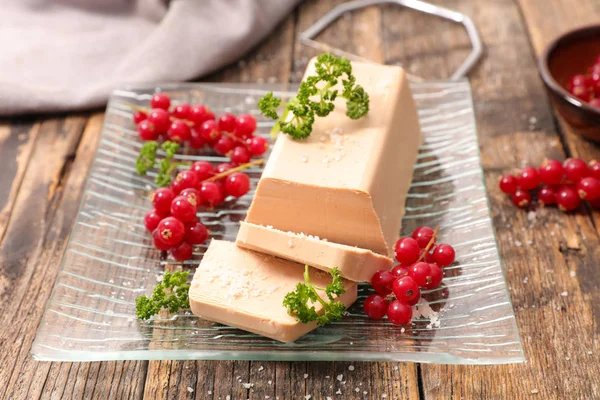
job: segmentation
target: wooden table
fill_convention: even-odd
[[[433,1],[471,16],[481,33],[486,55],[470,75],[481,151],[497,237],[527,360],[526,364],[482,367],[366,362],[349,364],[332,362],[164,361],[137,361],[86,363],[55,363],[31,361],[29,351],[51,289],[72,226],[103,121],[103,112],[20,118],[0,121],[0,330],[0,395],[2,399],[69,398],[104,398],[297,399],[309,394],[314,399],[337,398],[438,399],[600,399],[600,234],[600,213],[581,208],[576,214],[565,215],[554,208],[537,210],[535,217],[517,209],[496,189],[499,175],[525,164],[539,165],[546,156],[561,159],[571,156],[600,159],[600,148],[573,135],[554,114],[536,69],[537,56],[554,36],[573,27],[600,22],[600,4],[595,0],[447,0]],[[393,6],[373,7],[342,18],[318,38],[346,51],[380,62],[404,64],[410,72],[427,78],[447,78],[471,50],[461,26]],[[246,82],[299,81],[309,58],[317,52],[298,43],[297,34],[340,1],[323,0],[303,2],[276,30],[271,37],[237,63],[208,78],[213,81]],[[342,372],[347,381],[343,395],[336,395],[335,377]],[[251,391],[244,388],[239,381],[255,383]]]

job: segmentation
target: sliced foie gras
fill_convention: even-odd
[[[285,232],[271,227],[267,227],[246,222],[241,222],[240,230],[235,243],[241,247],[272,255],[303,264],[307,264],[315,268],[329,272],[333,267],[337,267],[344,278],[357,282],[369,281],[375,272],[379,270],[390,270],[392,266],[392,259],[365,249],[330,242],[325,239],[301,233]]]
[[[298,283],[303,281],[304,265],[238,247],[232,242],[213,240],[195,273],[189,294],[191,309],[194,314],[206,319],[262,335],[283,342],[290,342],[318,327],[316,322],[306,324],[299,322],[292,316],[288,314],[282,303],[286,294],[295,290]],[[336,298],[347,306],[351,305],[357,298],[357,284],[344,279],[346,293]],[[324,287],[331,282],[330,274],[311,268],[310,276],[313,283],[317,286]],[[321,305],[317,303],[315,307],[317,311],[321,310]],[[321,293],[322,297],[326,298],[325,294]]]
[[[295,140],[284,134],[279,134],[256,190],[256,194],[245,221],[264,226],[271,226],[285,232],[289,231],[327,238],[331,242],[354,246],[389,256],[400,231],[402,217],[405,211],[405,201],[411,182],[421,136],[416,109],[404,70],[397,67],[352,62],[353,72],[370,97],[370,112],[358,121],[346,117],[345,100],[338,96],[334,110],[328,117],[316,118],[311,136],[304,140]],[[305,77],[315,73],[314,58],[307,69]]]

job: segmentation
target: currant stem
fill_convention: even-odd
[[[423,260],[426,256],[435,242],[438,233],[440,228],[441,227],[437,226],[434,231],[432,236],[429,242],[418,259],[417,262],[419,262]]]
[[[231,174],[237,172],[247,169],[253,166],[262,165],[260,164],[264,163],[264,159],[258,159],[256,160],[248,163],[242,164],[237,167],[230,169],[219,174],[213,176],[202,181],[203,182],[209,182],[218,180]]]

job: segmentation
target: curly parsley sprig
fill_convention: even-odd
[[[187,165],[187,163],[177,162],[173,160],[175,154],[179,148],[179,144],[175,142],[165,141],[160,147],[166,154],[164,158],[158,163],[158,174],[155,180],[158,186],[162,187],[170,185],[173,171],[183,165]],[[139,175],[146,175],[147,171],[155,167],[157,162],[157,153],[159,146],[157,142],[153,141],[147,141],[142,147],[136,161],[136,170]]]
[[[315,66],[317,75],[310,76],[301,83],[297,94],[286,103],[282,103],[281,99],[275,97],[271,91],[259,100],[258,105],[262,115],[277,121],[270,134],[275,135],[279,131],[289,135],[295,139],[305,139],[310,135],[315,120],[315,116],[324,117],[331,113],[335,108],[334,101],[339,96],[345,98],[347,108],[346,115],[352,119],[359,119],[369,112],[369,96],[361,86],[356,84],[356,79],[352,73],[352,67],[350,61],[344,57],[340,58],[328,53],[318,56]],[[341,81],[343,89],[341,93],[338,89],[332,89]],[[282,105],[286,107],[280,117],[277,110]]]
[[[333,281],[324,288],[318,287],[311,283],[309,273],[309,265],[305,266],[304,279],[305,283],[297,283],[296,291],[288,293],[284,298],[283,304],[287,309],[289,314],[294,315],[298,321],[305,323],[316,321],[321,326],[334,321],[340,320],[346,310],[346,306],[342,303],[338,301],[334,301],[334,295],[338,296],[345,293],[341,276],[337,268],[333,268],[330,272]],[[314,306],[318,301],[323,307],[323,312],[319,315]],[[318,289],[325,292],[329,301],[322,298],[317,292]]]
[[[178,271],[171,273],[165,272],[162,280],[154,289],[151,297],[143,296],[136,298],[136,314],[139,319],[146,320],[159,313],[161,309],[167,309],[172,313],[179,311],[181,309],[186,309],[190,307],[188,294],[190,286],[187,282],[189,271]]]

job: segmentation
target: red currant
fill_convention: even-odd
[[[182,191],[185,189],[184,184],[185,186],[185,182],[182,180],[173,179],[170,185],[171,190],[177,195],[179,195],[181,191]]]
[[[175,198],[175,193],[169,188],[158,188],[151,194],[150,198],[157,213],[162,216],[168,216],[170,212],[171,201]]]
[[[433,289],[438,287],[441,283],[443,279],[443,273],[442,269],[439,265],[432,263],[433,264],[429,264],[431,272],[431,282],[426,285],[425,286],[426,289]]]
[[[232,162],[238,165],[244,164],[249,162],[251,157],[249,150],[242,146],[238,146],[233,149],[233,150],[229,156]]]
[[[435,247],[433,252],[433,256],[434,262],[440,266],[440,267],[444,267],[450,265],[454,262],[455,258],[455,252],[454,248],[450,245],[446,244],[440,244]]]
[[[196,220],[196,212],[197,204],[189,199],[188,197],[182,196],[176,196],[171,205],[171,215],[176,218],[182,222],[190,222]]]
[[[396,265],[391,269],[391,273],[396,277],[398,278],[401,277],[408,276],[409,272],[409,271],[408,267],[400,265]]]
[[[577,190],[579,195],[581,199],[586,199],[584,200],[592,201],[600,198],[600,182],[598,179],[591,177],[587,177],[580,180],[577,184]]]
[[[531,202],[531,196],[529,192],[525,190],[519,188],[515,192],[511,197],[511,201],[518,207],[522,208],[526,208]]]
[[[201,105],[195,105],[191,107],[188,118],[190,120],[198,127],[203,123],[209,119],[209,111],[204,105],[200,104]]]
[[[202,182],[199,190],[201,199],[203,204],[209,207],[213,207],[214,205],[218,204],[220,198],[222,194],[220,188],[213,182]]]
[[[502,192],[506,194],[510,194],[514,193],[517,189],[518,187],[518,183],[517,178],[512,175],[505,175],[503,176],[502,176],[499,182],[499,187]]]
[[[152,96],[150,103],[151,107],[155,109],[159,109],[168,110],[170,106],[170,100],[169,96],[163,93],[157,93]]]
[[[420,297],[420,292],[419,288],[417,284],[413,278],[409,276],[407,276],[400,278],[396,279],[393,283],[393,292],[397,300],[406,303]]]
[[[221,133],[215,120],[209,120],[202,123],[198,129],[198,132],[203,140],[208,143],[213,143],[217,141],[221,137]]]
[[[192,164],[190,169],[196,173],[200,181],[206,180],[214,175],[214,167],[210,162],[206,161],[197,161]]]
[[[418,244],[416,240],[411,237],[405,237],[398,240],[395,245],[395,256],[397,261],[404,265],[411,265],[417,261],[419,257],[420,253],[420,249]]]
[[[536,188],[539,184],[539,180],[538,173],[536,169],[531,167],[526,167],[521,170],[520,174],[517,178],[518,183],[521,188],[525,190],[531,190]]]
[[[553,159],[546,159],[542,164],[538,170],[539,177],[541,182],[546,184],[553,185],[560,184],[562,181],[565,173],[564,168],[561,162]]]
[[[232,174],[225,177],[224,186],[226,194],[236,197],[241,197],[245,195],[249,191],[250,187],[250,181],[249,176],[241,172],[237,172]]]
[[[194,149],[199,149],[203,148],[205,144],[206,144],[204,140],[201,136],[199,132],[196,128],[192,128],[190,131],[190,135],[189,142],[190,147]]]
[[[163,242],[169,246],[173,246],[180,242],[183,238],[185,234],[185,228],[183,223],[179,220],[173,217],[165,217],[159,224],[157,228],[160,237]]]
[[[412,308],[408,304],[395,300],[388,305],[387,314],[388,318],[394,325],[401,325],[410,323],[412,318]]]
[[[574,87],[579,86],[588,86],[591,80],[584,75],[582,74],[577,74],[572,77],[568,84],[568,87],[571,91]]]
[[[170,125],[170,116],[168,112],[163,109],[152,109],[148,115],[148,119],[147,120],[153,124],[155,130],[159,135],[167,133]]]
[[[590,175],[590,172],[586,164],[583,160],[579,159],[571,158],[567,158],[563,164],[567,180],[573,183],[577,183],[581,179]]]
[[[215,169],[215,174],[217,175],[227,171],[235,167],[233,164],[229,163],[219,163]]]
[[[137,127],[138,133],[141,139],[146,141],[150,140],[154,140],[158,139],[159,135],[158,133],[155,129],[153,124],[147,120],[144,120],[139,123]]]
[[[222,115],[219,119],[218,124],[221,131],[229,132],[230,133],[234,133],[236,130],[236,124],[237,126],[236,118],[233,114],[227,113]]]
[[[431,249],[425,256],[425,262],[429,263],[433,263],[434,262],[433,253],[433,249]]]
[[[206,227],[200,222],[196,222],[194,223],[186,224],[185,229],[185,235],[184,240],[191,245],[198,245],[202,244],[208,239],[209,233]]]
[[[244,139],[249,137],[253,134],[256,129],[257,124],[255,118],[251,115],[240,115],[237,119],[237,125],[236,136]]]
[[[225,155],[230,152],[234,148],[235,144],[234,140],[227,136],[223,136],[214,144],[214,149],[217,153],[221,155]]]
[[[186,170],[178,173],[176,177],[175,176],[175,181],[178,182],[178,186],[181,190],[189,188],[195,188],[199,185],[199,181],[198,176],[194,171],[190,170]]]
[[[155,210],[151,210],[145,215],[144,220],[144,222],[145,226],[148,231],[152,232],[156,229],[162,218]]]
[[[578,208],[581,202],[581,200],[578,194],[576,189],[572,186],[568,185],[563,185],[565,186],[560,187],[556,193],[556,202],[558,206],[561,211],[572,211]]]
[[[432,239],[434,235],[434,230],[427,226],[422,226],[415,229],[412,234],[412,238],[416,240],[420,248],[423,249],[427,246]],[[434,241],[433,243],[435,243],[435,239]]]
[[[592,93],[589,87],[580,85],[581,86],[575,86],[571,89],[570,93],[585,102],[591,101]]]
[[[372,294],[365,299],[363,306],[364,311],[367,316],[372,319],[379,320],[383,318],[387,314],[388,304],[384,297],[378,294]]]
[[[262,155],[267,151],[269,147],[269,143],[268,142],[265,138],[259,136],[255,136],[250,139],[249,144],[249,149],[252,155],[258,156]]]
[[[380,270],[375,273],[372,277],[370,282],[375,291],[382,295],[386,295],[392,293],[392,287],[393,283],[396,278],[390,271]]]
[[[180,120],[177,120],[172,122],[169,129],[167,133],[169,140],[180,143],[189,140],[191,136],[191,132],[189,126],[185,122]]]
[[[177,261],[185,261],[191,259],[193,255],[193,249],[191,245],[185,242],[183,242],[178,245],[170,250],[171,256]]]
[[[191,204],[195,205],[196,209],[200,204],[200,195],[198,190],[194,188],[186,188],[179,193],[179,196],[182,196],[186,197]]]
[[[161,237],[158,228],[153,231],[152,236],[152,240],[154,247],[160,250],[165,251],[170,249],[171,245],[165,242]]]
[[[431,274],[431,270],[428,263],[423,262],[419,262],[412,265],[409,269],[409,277],[412,277],[419,287],[424,287],[431,282],[432,279]]]
[[[548,185],[544,185],[539,189],[538,194],[538,198],[541,204],[545,206],[552,205],[556,203],[556,193],[554,189],[550,186]]]
[[[181,119],[188,120],[191,114],[191,107],[189,104],[185,103],[181,103],[176,106],[173,111],[173,115],[177,118]]]
[[[595,178],[598,179],[600,179],[600,163],[596,160],[591,160],[589,163],[589,167],[590,175]]]
[[[133,115],[133,120],[135,124],[138,124],[143,121],[147,119],[147,114],[141,111],[136,111]]]

